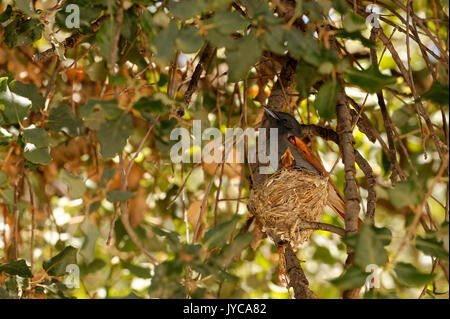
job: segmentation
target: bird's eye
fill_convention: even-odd
[[[281,119],[281,122],[283,126],[287,129],[291,129],[292,128],[287,119]]]

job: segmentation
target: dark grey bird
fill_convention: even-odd
[[[268,129],[267,132],[270,132],[269,128],[278,128],[278,159],[281,159],[286,150],[289,148],[292,155],[295,161],[295,167],[307,170],[315,173],[319,173],[319,170],[305,158],[293,144],[291,139],[297,137],[299,140],[302,136],[302,129],[295,117],[288,113],[271,110],[265,107],[264,108],[267,120],[266,128]]]
[[[322,163],[320,159],[316,157],[306,144],[301,140],[302,136],[302,128],[295,118],[290,114],[284,112],[274,111],[264,107],[265,114],[267,119],[265,127],[269,133],[271,128],[278,128],[278,158],[281,163],[286,156],[288,148],[294,160],[293,168],[306,170],[313,173],[324,175],[329,175]],[[345,203],[336,186],[331,179],[329,179],[327,204],[344,220],[345,212]]]

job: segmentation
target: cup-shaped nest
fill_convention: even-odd
[[[327,189],[328,177],[296,169],[281,169],[268,178],[261,184],[252,190],[248,204],[249,210],[263,223],[263,230],[274,239],[277,238],[283,241],[288,241],[294,249],[309,239],[314,230],[302,228],[302,221],[315,222],[319,222],[326,204],[328,195]]]

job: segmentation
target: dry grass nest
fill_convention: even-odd
[[[308,240],[313,232],[312,230],[302,228],[302,221],[315,222],[319,222],[326,204],[328,195],[328,177],[296,169],[281,169],[252,190],[248,204],[249,210],[260,220],[263,225],[263,230],[274,239],[278,238],[284,241],[289,241],[294,250],[301,244]]]

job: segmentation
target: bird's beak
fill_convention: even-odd
[[[264,109],[265,114],[275,119],[280,120],[280,119],[274,112],[269,109],[265,107],[263,107]]]

